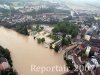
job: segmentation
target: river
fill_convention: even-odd
[[[51,71],[47,71],[42,74],[41,73],[39,70],[38,72],[32,71],[31,73],[31,65],[36,65],[41,67],[42,66],[46,66],[44,67],[50,66],[50,67],[58,65],[56,66],[64,66],[65,64],[63,58],[63,54],[61,53],[58,54],[54,52],[54,51],[47,48],[46,48],[42,45],[37,44],[37,41],[32,38],[34,37],[30,36],[25,36],[18,33],[13,30],[7,29],[3,27],[0,27],[0,45],[4,47],[4,48],[8,48],[10,50],[12,59],[13,61],[14,69],[16,69],[19,74],[20,75],[60,75],[64,73],[62,70],[62,72],[60,71],[61,72],[56,71],[52,72]]]

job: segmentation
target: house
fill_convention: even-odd
[[[91,39],[90,41],[92,46],[100,48],[100,39]]]
[[[100,21],[100,17],[95,17],[93,18],[97,21]]]
[[[91,47],[89,46],[87,46],[86,51],[87,52],[85,52],[88,57],[91,50]]]
[[[90,46],[85,42],[84,44],[79,45],[74,49],[73,50],[69,55],[67,51],[66,55],[65,53],[65,57],[70,60],[71,60],[72,64],[75,68],[76,69],[72,71],[75,72],[73,71],[78,71],[78,73],[80,73],[82,75],[100,75],[100,55],[98,54],[100,50],[98,47]],[[81,50],[85,50],[83,52],[85,51],[86,56],[87,54],[86,58],[86,60],[82,60],[83,57],[82,57],[78,54],[83,51]],[[63,75],[73,75],[75,75],[71,73],[71,74],[69,72]],[[84,66],[84,70],[79,68],[77,68],[83,65]],[[88,57],[87,56],[90,56],[91,53],[91,57]]]
[[[6,58],[2,57],[0,59],[0,71],[5,70],[9,68],[10,68],[10,66]]]
[[[54,49],[56,45],[61,46],[61,44],[62,40],[60,40],[56,41],[56,42],[52,44],[52,46]]]
[[[90,35],[85,35],[84,39],[85,37],[85,40],[89,41],[91,37]]]
[[[94,70],[95,68],[99,68],[100,66],[100,65],[95,57],[94,56],[89,60],[88,61],[85,66],[88,71]]]

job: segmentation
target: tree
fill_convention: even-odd
[[[1,75],[18,75],[18,73],[14,70],[11,68],[12,69],[8,69],[4,71],[1,71]]]
[[[54,49],[56,53],[57,52],[58,52],[60,48],[57,44]]]
[[[37,40],[38,44],[42,43],[41,42],[41,39],[39,37]]]
[[[66,61],[67,66],[69,70],[74,70],[75,68],[72,62],[72,60],[68,59]]]
[[[25,25],[22,23],[21,25],[17,25],[15,29],[16,31],[20,33],[25,35],[29,35],[27,28],[27,25]]]
[[[65,39],[63,37],[61,44],[62,42],[62,46],[66,45],[65,44]]]
[[[56,33],[60,32],[64,34],[66,34],[64,33],[68,34],[72,35],[73,38],[77,36],[78,32],[79,31],[78,26],[74,25],[75,24],[70,23],[67,21],[64,21],[60,22],[56,25],[52,31],[55,35]]]
[[[93,55],[94,57],[94,51],[90,51],[89,54],[90,59]]]
[[[10,51],[8,49],[4,49],[4,48],[0,46],[0,55],[4,57],[9,61],[7,62],[11,65],[9,66],[14,66],[12,64],[12,60],[10,55]]]
[[[1,75],[17,75],[17,72],[13,70],[12,66],[13,68],[13,66],[11,57],[10,52],[9,50],[4,48],[1,46],[0,47],[0,57],[6,58],[11,67],[8,69],[4,70],[0,72]]]
[[[68,39],[69,44],[71,44],[71,38],[70,37],[66,38]]]
[[[63,32],[62,38],[65,38],[66,36],[65,32],[64,34]]]
[[[72,36],[72,38],[76,37],[78,34],[78,28],[77,27],[73,27],[71,30],[71,32],[70,32]]]
[[[66,38],[62,38],[62,43],[61,41],[62,45],[62,46],[67,45],[69,45],[70,41]]]
[[[45,38],[42,38],[41,41],[43,44],[45,42]]]
[[[38,38],[37,40],[38,44],[44,43],[45,42],[45,38]]]

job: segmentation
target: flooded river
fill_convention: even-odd
[[[41,72],[39,71],[35,72],[37,71],[32,71],[31,73],[31,65],[34,65],[42,67],[43,66],[47,67],[48,66],[52,67],[53,66],[64,66],[65,64],[63,59],[63,55],[62,53],[56,54],[54,51],[47,48],[46,48],[42,45],[37,44],[37,41],[33,39],[33,37],[31,36],[27,37],[29,36],[25,36],[21,35],[18,33],[12,30],[1,27],[0,28],[0,45],[4,47],[4,48],[8,48],[10,50],[13,62],[14,68],[15,69],[18,71],[19,75],[59,75],[63,74],[64,72],[59,71],[61,72],[55,71],[54,72],[48,71],[44,72],[46,73],[41,74]]]

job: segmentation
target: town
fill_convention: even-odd
[[[27,50],[30,46],[30,37],[32,37],[32,41],[36,43],[35,45],[43,46],[43,49],[49,49],[55,53],[58,54],[62,54],[62,57],[65,65],[68,70],[66,73],[62,73],[61,75],[100,75],[100,11],[97,9],[75,9],[71,8],[62,2],[63,3],[61,3],[46,1],[42,0],[44,1],[30,2],[16,2],[4,3],[0,4],[0,26],[8,29],[16,31],[17,32],[15,34],[15,36],[19,35],[24,37],[24,35],[26,40],[26,36],[29,37],[28,40],[28,42],[24,41],[25,45],[28,44],[29,43]],[[11,58],[10,55],[9,50],[11,49],[14,50],[11,46],[8,51],[8,48],[7,51],[1,46],[0,46],[0,71],[1,75],[18,75],[17,71],[14,71]],[[16,44],[15,48],[18,46],[19,50],[20,48],[25,49],[25,46],[23,48],[19,46],[17,45]],[[14,44],[19,43],[19,42],[23,44],[22,42],[18,41]],[[3,41],[3,46],[6,46]],[[14,35],[13,31],[10,33]],[[19,73],[23,75],[26,73]],[[12,46],[13,44],[14,43],[12,39]],[[2,41],[0,41],[1,42],[0,45],[1,45],[2,45]],[[6,51],[4,52],[4,54],[2,50]],[[7,57],[7,53],[8,55],[10,57]],[[5,36],[9,36],[10,34],[9,35],[5,35]],[[10,37],[10,38],[14,37],[15,38],[14,36]],[[3,31],[1,27],[0,29]],[[40,49],[42,50],[42,46]],[[28,55],[27,57],[24,57],[27,59]],[[16,34],[17,33],[19,33],[20,34]],[[1,40],[2,38],[2,37],[0,38]],[[19,40],[21,39],[19,38],[18,38]],[[28,57],[30,58],[32,56]]]

